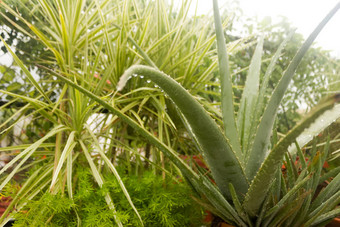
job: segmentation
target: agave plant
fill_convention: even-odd
[[[303,131],[330,109],[339,101],[339,93],[324,99],[299,123],[283,137],[278,141],[272,144],[270,139],[279,105],[292,77],[302,58],[320,31],[340,7],[340,2],[334,8],[317,27],[299,50],[279,82],[267,103],[264,96],[267,85],[268,79],[283,48],[288,39],[280,46],[265,74],[260,85],[261,53],[264,39],[260,38],[251,63],[237,116],[235,116],[231,81],[228,66],[228,59],[216,0],[214,0],[214,12],[222,93],[221,94],[222,101],[223,131],[196,99],[168,75],[154,68],[146,66],[132,66],[123,75],[117,88],[119,90],[123,88],[127,80],[134,75],[139,75],[151,80],[163,89],[176,105],[185,118],[193,137],[201,150],[211,172],[213,179],[216,183],[217,188],[207,179],[196,174],[176,157],[171,151],[140,127],[134,126],[152,143],[165,152],[177,165],[196,190],[204,195],[210,203],[210,208],[219,216],[226,221],[241,226],[302,226],[321,225],[340,213],[340,209],[334,209],[340,200],[339,182],[340,174],[332,172],[335,177],[327,187],[317,196],[315,192],[320,181],[331,175],[321,176],[321,169],[327,155],[327,146],[324,152],[317,152],[310,163],[306,163],[304,155],[296,144],[302,167],[300,174],[289,174],[287,186],[281,171],[281,164],[284,160],[288,163],[294,159],[287,155],[288,148]],[[108,108],[107,104],[97,100]]]

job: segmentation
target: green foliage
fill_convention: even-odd
[[[118,215],[124,226],[140,226],[139,220],[128,202],[124,199],[124,195],[120,189],[116,179],[110,176],[106,177],[106,182],[101,189],[95,186],[95,183],[91,173],[84,169],[77,168],[77,182],[73,200],[64,195],[60,194],[53,195],[47,192],[41,194],[33,200],[27,201],[27,205],[19,212],[14,215],[16,220],[14,226],[25,226],[29,225],[40,226],[76,226],[78,222],[83,226],[115,226],[114,215]],[[166,227],[179,226],[196,226],[200,224],[203,217],[201,208],[192,200],[190,188],[183,183],[179,183],[168,177],[164,180],[161,176],[156,176],[151,172],[145,172],[145,174],[138,176],[121,174],[126,185],[143,220],[145,226],[162,226]],[[103,195],[109,192],[116,203],[117,213],[115,214],[107,207]]]
[[[1,8],[22,23],[15,27],[28,36],[32,35],[45,49],[48,56],[38,64],[43,72],[38,80],[6,42],[7,36],[1,39],[32,88],[39,92],[14,93],[17,83],[12,88],[0,90],[2,96],[13,97],[13,103],[24,102],[17,112],[23,116],[28,113],[40,127],[31,127],[33,133],[43,128],[47,134],[35,134],[22,145],[0,148],[0,151],[21,150],[0,172],[9,174],[1,178],[0,192],[10,183],[15,174],[40,163],[39,167],[31,169],[31,173],[13,197],[13,201],[0,220],[2,225],[12,216],[25,210],[26,201],[41,201],[41,210],[48,210],[45,223],[53,223],[54,218],[67,216],[72,224],[94,225],[101,221],[110,224],[135,226],[159,223],[169,226],[188,223],[182,215],[190,203],[177,195],[178,189],[166,178],[166,183],[153,179],[158,185],[150,184],[151,180],[143,182],[141,172],[152,166],[153,173],[172,172],[177,175],[180,169],[184,177],[201,196],[198,201],[224,220],[240,226],[263,225],[272,221],[278,224],[299,224],[301,220],[311,225],[331,217],[328,208],[333,208],[338,195],[338,175],[320,196],[316,204],[307,193],[313,192],[320,179],[320,166],[326,153],[318,154],[309,167],[306,163],[299,177],[291,164],[286,181],[279,171],[288,147],[302,131],[339,100],[336,95],[326,99],[280,140],[272,142],[271,137],[276,116],[283,97],[302,58],[321,29],[338,8],[332,11],[301,47],[284,72],[278,74],[274,89],[268,88],[269,77],[277,68],[276,63],[281,54],[283,44],[265,68],[266,72],[263,77],[261,69],[263,42],[258,43],[246,78],[241,78],[244,83],[243,93],[250,97],[240,97],[237,120],[233,119],[234,91],[239,92],[229,79],[228,52],[236,52],[249,44],[247,38],[235,41],[225,47],[225,36],[218,12],[217,1],[214,1],[218,58],[213,44],[215,36],[209,23],[197,23],[211,18],[187,18],[190,1],[184,1],[178,11],[164,0],[150,1],[88,1],[82,0],[30,1],[29,8],[21,0],[16,3],[30,13],[27,17],[16,10],[9,1],[0,1]],[[216,86],[216,81],[205,83],[212,79],[219,61],[220,75],[223,112],[196,96],[203,93],[216,95],[216,91],[206,93],[206,86]],[[202,152],[211,173],[197,172],[178,156],[185,152],[190,153]],[[53,195],[65,199],[66,208],[57,213],[47,203],[60,201],[48,197]],[[4,120],[4,132],[12,131],[18,118],[10,116]],[[122,92],[114,89],[124,71],[123,82],[133,77]],[[291,213],[303,207],[304,211],[297,220]],[[126,166],[128,177],[116,170]],[[162,88],[154,87],[147,79],[152,80]],[[97,115],[98,111],[111,112],[103,116]],[[171,210],[162,212],[158,210],[165,207]],[[30,21],[32,14],[38,23]],[[49,193],[46,199],[41,191]],[[138,173],[134,180],[131,173]],[[151,66],[137,66],[137,64],[147,64]],[[286,162],[291,158],[286,154]],[[162,89],[170,96],[165,96]]]
[[[23,211],[14,216],[16,221],[14,226],[26,226],[30,225],[37,226],[44,226],[49,223],[49,218],[53,217],[53,223],[49,226],[69,226],[70,221],[72,224],[72,220],[68,215],[75,206],[72,200],[66,197],[60,195],[44,194],[39,200],[35,201],[29,201],[27,205]]]
[[[116,177],[123,192],[131,207],[135,207],[129,194],[115,169],[116,165],[125,165],[131,168],[134,164],[140,166],[136,172],[150,167],[155,173],[160,174],[160,168],[178,172],[157,149],[147,144],[144,138],[137,134],[133,127],[120,119],[129,119],[135,124],[139,123],[143,125],[142,130],[148,129],[153,135],[157,135],[160,144],[171,146],[183,153],[196,151],[189,146],[183,146],[180,141],[192,142],[185,133],[177,133],[175,124],[165,109],[165,103],[169,101],[160,90],[141,80],[129,88],[144,86],[144,88],[133,92],[129,96],[113,91],[123,71],[131,65],[138,62],[147,63],[171,73],[190,88],[193,83],[202,88],[210,72],[216,67],[201,66],[202,59],[210,58],[213,54],[210,50],[213,44],[214,37],[209,26],[186,16],[191,2],[185,0],[178,9],[164,0],[154,1],[111,1],[88,1],[84,0],[74,1],[16,1],[8,0],[0,2],[2,30],[1,43],[14,59],[13,68],[5,72],[1,67],[2,75],[7,80],[1,80],[1,99],[10,102],[2,106],[0,110],[10,106],[10,113],[5,112],[1,121],[1,138],[12,135],[17,122],[26,117],[31,120],[26,130],[22,131],[23,139],[17,142],[21,145],[17,156],[1,170],[0,174],[11,172],[1,179],[0,192],[13,176],[41,162],[43,163],[43,173],[35,172],[24,181],[31,182],[21,189],[12,202],[18,204],[19,210],[23,207],[22,195],[33,200],[39,190],[49,185],[49,192],[56,194],[66,191],[73,197],[73,186],[76,182],[74,167],[83,158],[100,189],[105,183],[105,178],[100,174],[102,169],[108,168]],[[52,74],[61,74],[102,99],[115,105],[122,115],[117,116],[108,114],[96,115],[100,112],[108,111],[74,88],[66,85]],[[110,194],[103,196],[108,207],[114,212],[115,206]],[[17,149],[14,138],[6,148],[1,148],[1,153]],[[4,223],[12,210],[8,209],[7,214],[0,218],[0,222]],[[173,115],[179,115],[174,107]],[[19,83],[29,85],[19,87]],[[185,65],[191,65],[189,70]],[[115,221],[122,226],[119,220]]]

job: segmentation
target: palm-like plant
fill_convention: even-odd
[[[13,1],[14,7],[11,6],[12,0],[0,2],[2,8],[13,17],[7,17],[5,12],[0,15],[26,36],[43,44],[47,53],[43,58],[33,58],[40,67],[41,77],[37,80],[5,41],[1,39],[7,49],[12,55],[16,63],[32,84],[36,92],[21,95],[7,90],[1,90],[2,97],[12,97],[11,103],[21,102],[26,104],[1,124],[2,133],[10,132],[18,121],[24,118],[32,118],[31,124],[37,126],[33,130],[38,131],[40,122],[48,125],[46,133],[28,138],[26,144],[1,148],[1,152],[19,150],[18,155],[0,171],[1,177],[0,192],[9,184],[14,175],[34,165],[43,164],[25,182],[4,215],[0,219],[1,224],[6,222],[8,213],[25,207],[26,199],[30,200],[46,189],[52,193],[61,193],[73,198],[73,191],[77,179],[74,172],[74,165],[79,164],[91,169],[94,179],[100,188],[105,182],[103,175],[109,172],[115,175],[130,204],[134,208],[132,201],[113,164],[118,155],[124,156],[129,165],[131,152],[139,161],[141,155],[130,144],[131,137],[135,137],[133,142],[144,142],[132,131],[131,135],[127,132],[130,128],[121,119],[130,119],[133,125],[144,125],[162,143],[176,146],[177,142],[170,139],[176,133],[170,117],[164,113],[165,99],[160,90],[150,86],[131,92],[129,96],[113,92],[113,88],[126,68],[133,64],[144,62],[178,76],[186,74],[184,78],[176,78],[188,86],[203,87],[211,72],[217,65],[217,60],[212,66],[203,68],[199,65],[203,58],[211,56],[214,37],[212,32],[207,25],[197,24],[187,17],[190,1],[184,1],[177,15],[173,11],[166,13],[166,1],[160,0],[154,2],[136,1],[73,1],[69,0],[47,1],[42,0],[23,2]],[[119,119],[115,116],[106,116],[95,126],[96,131],[87,124],[91,116],[101,111],[103,107],[98,107],[94,101],[76,89],[55,79],[52,75],[63,75],[79,86],[117,107],[124,118]],[[159,169],[165,166],[162,155],[158,152],[153,152],[162,162],[150,162]],[[105,199],[110,209],[116,215],[116,209],[110,195],[106,194]],[[16,11],[17,3],[19,9],[28,11],[30,17],[29,21]],[[133,89],[147,83],[137,81],[128,89]],[[116,225],[122,225],[119,217],[115,216]],[[157,21],[157,26],[152,26],[151,21]],[[154,63],[151,59],[164,59]],[[58,95],[51,96],[52,91]],[[103,162],[105,167],[97,164]],[[9,174],[4,173],[12,168]],[[190,65],[189,69],[182,65]],[[135,209],[137,217],[139,212]]]

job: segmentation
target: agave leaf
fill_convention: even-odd
[[[315,39],[322,29],[337,11],[340,7],[340,3],[338,3],[321,22],[315,29],[300,48],[285,72],[274,91],[265,110],[261,121],[257,130],[256,134],[249,158],[249,160],[253,160],[246,167],[246,174],[249,181],[253,180],[265,158],[267,154],[267,150],[269,145],[272,129],[277,112],[279,106],[287,88],[301,60]]]
[[[278,203],[266,212],[265,217],[266,217],[272,214],[273,213],[278,211],[285,203],[287,201],[294,197],[300,188],[306,184],[309,179],[310,181],[311,175],[307,175],[307,176],[293,187]]]
[[[251,127],[254,120],[253,113],[256,113],[257,107],[256,102],[258,98],[260,78],[260,74],[262,54],[263,48],[264,37],[262,36],[259,40],[252,58],[244,88],[237,117],[237,127],[239,131],[240,135],[239,134],[243,153],[248,154],[248,146],[250,137],[252,137]]]
[[[340,166],[333,168],[328,172],[326,173],[322,176],[321,177],[319,181],[319,185],[320,184],[326,180],[328,180],[328,179],[336,177],[340,172]]]
[[[273,215],[273,220],[270,221],[270,226],[282,226],[282,223],[285,221],[295,213],[297,213],[301,207],[304,201],[304,198],[307,196],[308,192],[307,192],[302,195],[296,198],[296,199],[289,203],[285,205],[281,212],[277,213],[274,217]]]
[[[189,174],[188,176],[192,178],[198,178],[198,175],[189,167],[186,164],[182,159],[177,156],[176,152],[166,146],[162,143],[149,132],[135,122],[135,121],[113,106],[107,103],[102,99],[84,88],[64,77],[51,71],[50,72],[55,76],[64,82],[71,86],[75,88],[99,104],[104,108],[107,109],[119,117],[120,119],[128,124],[153,144],[161,150],[168,156],[170,160],[174,162],[184,173]]]
[[[219,65],[219,69],[221,85],[221,95],[222,105],[221,103],[222,112],[225,134],[229,141],[231,146],[242,164],[244,160],[240,145],[239,136],[236,125],[236,121],[234,113],[234,106],[233,99],[232,84],[230,72],[229,65],[227,50],[225,42],[221,19],[219,12],[217,0],[213,0],[215,26],[217,45],[217,49]],[[235,190],[240,190],[237,186]]]
[[[288,42],[292,37],[294,33],[294,30],[292,30],[287,36],[284,40],[280,45],[272,58],[270,62],[263,78],[263,82],[261,84],[259,93],[257,103],[256,115],[255,120],[259,121],[260,116],[263,110],[263,107],[265,103],[265,92],[268,87],[268,83],[271,75],[275,68],[276,63],[279,58],[281,55],[284,48]]]
[[[125,72],[117,86],[117,88],[123,88],[128,78],[134,74],[142,75],[156,83],[159,86],[169,95],[181,111],[188,121],[196,138],[204,152],[203,154],[208,163],[209,167],[218,186],[224,196],[230,196],[228,183],[232,183],[239,195],[239,196],[246,193],[248,187],[248,183],[246,179],[241,165],[235,153],[234,152],[218,126],[201,105],[196,100],[193,96],[189,93],[179,84],[169,76],[157,70],[147,66],[132,66]]]
[[[312,194],[309,194],[305,200],[304,203],[298,213],[294,220],[293,220],[295,225],[292,226],[295,227],[299,227],[303,225],[305,221],[305,217],[306,217],[309,211],[309,209],[312,199]],[[308,190],[309,189],[305,190],[308,191]]]
[[[301,162],[302,168],[303,169],[307,168],[307,164],[306,159],[300,147],[297,143],[296,141],[295,143],[296,149],[298,150],[298,154],[300,162]]]
[[[338,174],[328,185],[325,189],[321,191],[317,198],[313,201],[311,208],[311,210],[315,210],[316,209],[323,203],[331,197],[335,193],[339,191],[340,187],[340,174]]]
[[[238,224],[238,226],[246,227],[248,226],[241,218],[234,208],[224,197],[215,185],[209,179],[205,181],[202,181],[202,179],[207,179],[207,177],[201,175],[200,177],[200,181],[194,181],[190,179],[188,179],[190,183],[192,183],[197,191],[202,194],[204,194],[211,204],[216,208],[217,208],[218,212],[223,215],[221,218],[224,218],[225,221],[231,221]]]
[[[313,180],[313,184],[311,186],[314,191],[316,190],[319,184],[320,179],[322,174],[323,168],[323,164],[325,163],[326,159],[328,156],[328,154],[330,143],[329,144],[330,138],[328,138],[328,140],[324,148],[324,150],[321,154],[319,151],[315,154],[317,155],[312,156],[313,158],[309,167],[311,168],[311,172],[314,172]],[[316,148],[316,145],[315,146]]]
[[[340,191],[338,191],[328,199],[321,204],[314,210],[312,212],[310,209],[310,212],[308,216],[309,220],[305,222],[305,226],[308,226],[312,224],[320,215],[333,209],[337,206],[340,201]]]
[[[281,162],[285,153],[288,147],[303,130],[311,125],[311,123],[326,111],[334,106],[335,102],[340,100],[337,100],[337,95],[328,98],[316,106],[305,118],[290,131],[277,143],[264,161],[258,173],[251,184],[249,189],[247,193],[243,204],[247,212],[253,216],[255,216],[258,212],[262,203],[265,198],[265,192],[269,191],[270,182],[274,181],[276,171],[273,171]]]
[[[256,103],[256,106],[254,119],[251,126],[250,132],[252,132],[248,144],[247,154],[245,155],[246,163],[248,162],[249,154],[249,150],[252,146],[254,141],[255,133],[261,119],[261,116],[263,112],[263,108],[265,104],[266,90],[268,87],[268,83],[271,75],[275,68],[275,65],[277,61],[281,55],[284,48],[294,33],[294,31],[291,31],[287,36],[287,38],[282,42],[272,58],[270,62],[263,78],[263,82],[261,84],[259,92]]]
[[[249,227],[251,227],[253,226],[251,221],[250,220],[248,215],[247,215],[242,207],[241,202],[239,200],[236,192],[235,189],[232,184],[229,184],[229,188],[231,195],[233,203],[234,206],[238,214],[242,219],[244,222],[248,223]]]
[[[257,218],[256,223],[256,227],[260,227],[265,215],[267,210],[268,210],[268,206],[273,198],[271,195],[275,192],[277,186],[280,186],[281,182],[281,178],[279,177],[280,178],[276,178],[276,180],[272,182],[271,186],[268,192],[265,200],[261,208],[261,210]],[[274,198],[275,198],[275,194],[274,193]],[[280,176],[280,174],[277,175]],[[277,172],[279,172],[278,170]]]
[[[340,104],[337,104],[334,108],[326,112],[322,115],[308,128],[302,133],[298,136],[296,140],[299,147],[302,147],[309,143],[313,138],[321,132],[333,122],[338,119],[340,118]],[[288,149],[291,154],[295,154],[297,150],[296,145],[295,147],[293,143]]]
[[[312,224],[312,226],[317,226],[317,225],[328,221],[338,216],[339,214],[340,216],[340,208],[336,208],[338,209],[335,209],[331,211],[321,215],[320,216],[316,218]]]

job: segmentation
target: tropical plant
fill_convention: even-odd
[[[14,58],[41,94],[34,98],[16,95],[6,91],[0,91],[30,103],[29,107],[52,122],[54,126],[44,137],[30,145],[23,145],[18,149],[25,149],[0,172],[2,173],[17,161],[19,165],[7,176],[1,178],[1,189],[6,185],[27,159],[37,151],[48,153],[47,164],[35,171],[14,197],[7,213],[17,204],[16,209],[20,210],[25,205],[20,199],[24,197],[31,199],[49,184],[51,193],[66,192],[73,198],[72,164],[82,157],[91,170],[96,182],[102,187],[104,180],[102,176],[108,169],[114,173],[131,206],[134,207],[125,188],[109,158],[103,151],[96,136],[90,128],[84,124],[93,107],[97,104],[114,114],[113,124],[118,119],[126,124],[163,152],[181,171],[186,180],[202,195],[201,203],[205,205],[217,215],[226,221],[240,226],[293,225],[316,225],[328,220],[339,213],[339,209],[332,210],[338,200],[340,175],[336,175],[334,179],[316,199],[312,200],[314,190],[320,179],[319,168],[325,153],[316,153],[314,161],[309,166],[304,163],[302,172],[298,175],[289,174],[290,183],[286,185],[280,171],[281,163],[289,145],[294,142],[296,137],[319,116],[332,107],[339,97],[335,95],[324,100],[306,118],[272,146],[269,153],[268,148],[271,144],[270,137],[278,107],[291,78],[305,52],[325,24],[340,6],[340,2],[307,40],[294,58],[281,79],[268,102],[265,103],[264,95],[270,73],[284,45],[280,47],[267,70],[260,87],[259,70],[261,63],[261,49],[263,38],[258,43],[249,71],[237,117],[234,116],[234,106],[231,81],[228,66],[228,59],[216,0],[214,4],[222,94],[222,110],[224,133],[215,121],[196,99],[173,79],[157,69],[155,64],[133,39],[129,38],[144,60],[153,67],[143,66],[133,66],[126,71],[118,88],[122,88],[127,79],[136,75],[152,80],[161,87],[176,104],[189,131],[197,143],[197,149],[202,152],[216,184],[212,183],[210,178],[193,170],[160,136],[156,136],[137,114],[139,112],[126,113],[130,107],[121,109],[115,104],[116,99],[106,93],[100,92],[106,89],[111,90],[104,84],[111,72],[122,72],[124,67],[118,69],[105,64],[100,85],[93,89],[93,70],[100,68],[95,54],[89,55],[87,49],[83,55],[86,60],[81,65],[73,64],[73,59],[68,51],[64,52],[58,50],[70,50],[68,34],[76,34],[77,28],[66,33],[65,21],[78,23],[72,15],[76,11],[65,13],[63,2],[58,0],[54,7],[41,1],[45,7],[43,12],[50,8],[54,11],[59,10],[58,20],[53,20],[61,35],[51,42],[31,24],[28,25],[54,54],[60,68],[55,70],[51,64],[46,70],[52,75],[58,78],[58,82],[64,89],[56,103],[52,103],[48,98],[48,92],[44,92],[12,51]],[[105,199],[115,214],[115,207],[109,194],[105,194]],[[125,47],[120,44],[121,51],[112,60],[120,61]],[[107,39],[109,30],[103,25],[99,30],[104,29],[104,33],[99,36]],[[94,40],[96,36],[82,36],[84,43]],[[302,208],[300,215],[292,215],[291,210]],[[97,21],[101,21],[100,9],[95,13]],[[66,1],[68,8],[80,10],[72,5],[70,1]],[[93,60],[95,66],[87,67],[85,62]],[[124,35],[124,29],[115,28],[114,31]],[[106,163],[106,167],[97,166],[97,161]],[[115,216],[117,225],[123,225],[120,220]],[[66,138],[66,146],[62,149],[62,141]],[[110,137],[116,142],[115,137],[108,133],[106,137]],[[102,45],[106,45],[113,40],[108,39]],[[92,52],[100,53],[101,47]],[[299,153],[300,159],[304,161],[303,154]],[[69,104],[69,108],[66,112],[65,104]],[[54,47],[55,41],[62,41]],[[56,154],[51,153],[55,147]],[[117,80],[109,81],[115,84]],[[92,155],[100,156],[95,159]]]
[[[271,146],[270,138],[278,108],[285,92],[302,58],[322,28],[331,17],[340,7],[339,2],[309,37],[299,50],[282,76],[269,100],[266,104],[264,95],[268,80],[283,47],[287,41],[286,39],[272,59],[260,86],[260,69],[263,38],[260,38],[250,66],[237,117],[234,116],[234,107],[230,74],[228,67],[228,59],[216,0],[214,0],[214,10],[222,93],[222,112],[224,127],[224,134],[220,131],[219,127],[199,103],[184,89],[170,77],[156,69],[146,66],[133,66],[127,70],[118,85],[118,89],[122,89],[128,78],[135,74],[143,76],[159,85],[176,104],[186,119],[192,134],[203,153],[206,161],[219,190],[213,192],[212,185],[208,186],[208,181],[194,179],[191,175],[188,180],[195,186],[202,186],[195,188],[205,195],[214,207],[217,215],[221,216],[224,220],[240,226],[265,226],[290,225],[299,226],[303,223],[307,226],[320,224],[340,213],[339,209],[334,209],[339,201],[339,173],[317,198],[312,198],[320,179],[321,164],[325,159],[327,152],[317,153],[308,167],[301,151],[298,155],[302,161],[302,172],[294,178],[289,177],[287,186],[280,186],[284,181],[280,170],[282,162],[289,146],[294,143],[295,139],[327,110],[331,109],[339,99],[339,93],[327,98],[318,105],[298,124],[282,138]],[[299,215],[292,215],[296,210],[300,210]],[[285,161],[289,162],[288,155]],[[184,174],[188,171],[183,169]]]
[[[10,215],[22,210],[26,202],[22,199],[34,199],[41,190],[74,198],[74,186],[76,179],[74,172],[74,165],[78,164],[90,169],[99,189],[106,183],[103,176],[113,173],[127,200],[142,225],[142,221],[138,212],[116,169],[116,165],[126,165],[130,171],[134,165],[139,167],[135,171],[140,172],[148,164],[156,174],[172,171],[177,172],[165,159],[164,155],[146,144],[145,139],[139,136],[128,123],[111,114],[99,114],[108,110],[100,106],[76,89],[55,78],[53,74],[64,75],[77,84],[114,105],[126,117],[132,121],[132,125],[143,125],[163,143],[181,150],[182,143],[177,142],[186,137],[178,136],[171,118],[164,112],[166,100],[160,89],[156,88],[142,80],[138,80],[129,88],[134,90],[129,94],[121,94],[113,91],[120,77],[128,66],[142,62],[146,62],[178,77],[186,73],[186,77],[176,79],[186,81],[188,88],[194,83],[199,87],[204,87],[204,82],[217,64],[202,67],[201,62],[213,55],[211,49],[215,38],[208,25],[196,22],[187,17],[190,1],[183,1],[178,10],[164,0],[152,1],[85,1],[58,0],[18,1],[7,0],[0,3],[2,9],[1,14],[17,31],[33,43],[38,42],[44,46],[42,55],[31,56],[29,64],[22,61],[15,52],[13,47],[8,44],[6,34],[1,38],[2,44],[13,57],[16,67],[15,71],[20,71],[15,79],[21,81],[20,76],[26,75],[24,81],[30,81],[28,88],[15,85],[18,90],[10,89],[9,83],[15,76],[8,77],[1,68],[4,83],[1,92],[1,98],[8,102],[0,107],[1,114],[14,110],[14,114],[4,116],[1,120],[1,135],[11,135],[18,122],[24,119],[30,119],[29,127],[21,132],[27,136],[19,143],[0,148],[1,153],[7,152],[14,158],[0,170],[0,191],[13,180],[14,176],[40,164],[40,168],[23,181],[23,184],[13,198],[12,202],[0,220],[2,224],[9,220]],[[103,197],[112,213],[118,226],[122,226],[122,222],[116,215],[116,207],[111,195],[107,193]],[[39,66],[38,75],[31,71],[30,64]],[[146,86],[142,89],[133,89],[142,85]],[[191,65],[190,70],[182,65]],[[151,22],[157,22],[154,27]]]
[[[205,90],[205,83],[210,80],[212,71],[217,67],[217,59],[212,59],[214,52],[212,48],[215,38],[212,30],[209,25],[213,21],[207,17],[191,18],[187,16],[191,1],[183,1],[177,10],[175,5],[163,0],[155,1],[118,1],[116,5],[111,1],[101,1],[97,3],[88,1],[80,1],[73,4],[50,1],[19,1],[7,0],[2,3],[1,17],[7,26],[19,37],[25,37],[26,44],[17,38],[3,36],[6,43],[14,39],[13,43],[20,43],[14,46],[20,59],[33,75],[37,77],[44,92],[48,91],[48,97],[52,102],[64,104],[63,97],[68,97],[68,90],[57,81],[51,80],[51,73],[43,67],[52,67],[56,70],[67,71],[77,75],[75,79],[82,80],[89,86],[99,84],[93,92],[99,96],[111,95],[116,105],[122,108],[126,108],[125,112],[138,121],[142,121],[167,144],[179,147],[176,149],[187,152],[189,146],[183,146],[178,141],[187,140],[185,136],[181,136],[178,130],[181,126],[175,120],[176,112],[158,89],[142,80],[136,80],[127,89],[132,90],[131,94],[118,94],[112,95],[115,85],[126,68],[133,64],[141,62],[147,62],[170,74],[194,94]],[[17,73],[9,77],[8,73],[3,77],[1,89],[17,94],[28,95],[35,98],[40,92],[33,86],[26,88],[30,77],[23,77],[24,71],[16,69]],[[237,40],[229,46],[230,51],[237,51],[241,40]],[[43,47],[43,51],[33,51],[31,46],[35,46],[36,41]],[[80,15],[74,14],[76,20],[72,20],[73,14],[69,12],[70,8],[79,10]],[[154,157],[159,156],[158,160],[163,160],[162,155],[157,154],[152,150],[146,149],[146,154],[155,153]],[[12,100],[13,96],[6,94],[2,94],[2,100],[7,101]],[[23,61],[20,56],[21,52],[30,52],[29,56]],[[123,125],[121,130],[131,132],[131,128]],[[65,30],[63,30],[58,8],[64,21]],[[39,65],[38,70],[33,74],[31,65],[35,66]],[[175,111],[164,112],[165,106]],[[108,125],[117,120],[114,118],[107,123]],[[134,89],[141,86],[145,87],[141,89]],[[143,54],[142,49],[149,55]]]

